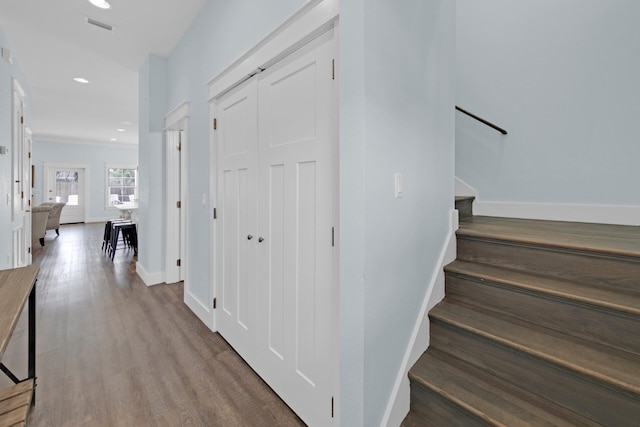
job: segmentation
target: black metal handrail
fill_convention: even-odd
[[[456,105],[455,108],[459,111],[471,117],[492,128],[496,130],[505,135],[507,134],[507,131],[488,121],[478,116],[471,113]]]

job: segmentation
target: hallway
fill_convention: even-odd
[[[45,248],[34,245],[34,263],[41,265],[37,286],[37,402],[30,415],[30,426],[297,426],[304,425],[296,416],[244,362],[219,335],[211,332],[183,303],[183,287],[181,283],[146,287],[135,272],[135,258],[130,250],[118,250],[113,263],[101,250],[103,224],[63,225],[58,238],[50,230],[45,238]],[[25,310],[2,361],[20,377],[26,374],[27,318]],[[0,387],[8,387],[11,383],[3,374],[0,378]]]

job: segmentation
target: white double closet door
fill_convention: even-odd
[[[217,125],[214,137],[217,143],[218,172],[217,299],[216,321],[219,332],[292,409],[309,425],[331,425],[332,399],[336,375],[337,311],[334,269],[333,229],[334,225],[335,85],[332,74],[333,37],[330,31],[249,80],[217,100],[214,108]]]

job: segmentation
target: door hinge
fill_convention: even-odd
[[[30,160],[31,156],[31,152],[28,153],[28,157]]]
[[[213,301],[212,305],[214,310],[215,308],[216,310],[217,304],[217,298],[214,298]]]
[[[216,219],[217,219],[217,210],[215,207],[213,210],[213,218]]]
[[[24,199],[24,193],[22,190],[21,194],[21,198]]]
[[[335,59],[332,59],[332,80],[335,80]]]
[[[176,264],[179,268],[181,265],[181,261],[179,258],[176,262]]]
[[[176,207],[179,208],[181,208],[181,201],[177,201],[176,203]]]
[[[334,398],[332,395],[331,402],[331,417],[334,418]]]
[[[332,227],[331,234],[331,242],[332,242],[331,246],[334,247],[335,247],[335,227]]]
[[[28,248],[28,253],[31,254],[31,247]]]
[[[177,151],[181,151],[181,143],[178,143],[176,146]]]
[[[217,119],[215,118],[213,118],[213,129],[216,130],[217,128]]]
[[[20,121],[21,124],[24,124],[24,118],[25,117],[21,116]]]

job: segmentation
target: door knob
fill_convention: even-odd
[[[259,244],[260,243],[264,241],[264,238],[263,237],[259,237],[258,240]]]
[[[254,237],[253,236],[249,234],[247,237],[248,240],[250,240]]]

